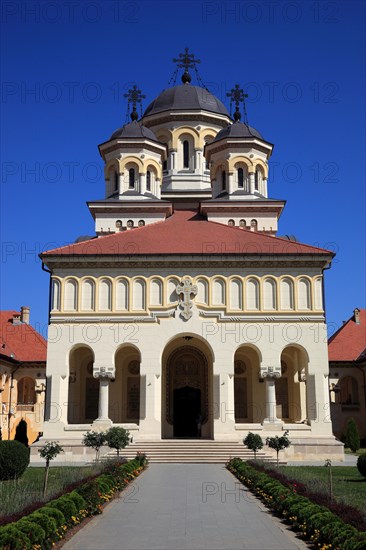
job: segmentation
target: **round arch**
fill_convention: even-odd
[[[162,427],[162,438],[172,438],[176,437],[191,438],[202,438],[209,439],[213,437],[213,367],[214,353],[207,341],[197,334],[191,333],[185,333],[174,336],[167,342],[162,353],[162,417],[161,421]]]

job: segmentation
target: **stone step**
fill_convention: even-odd
[[[132,443],[125,449],[121,451],[120,456],[129,459],[134,458],[138,452],[146,453],[148,460],[152,463],[224,463],[233,457],[239,457],[245,460],[250,460],[254,458],[254,453],[236,441],[191,440],[177,440],[150,441],[140,441]],[[273,456],[262,451],[257,452],[257,458],[261,460],[274,462]],[[117,451],[111,450],[104,454],[102,458],[109,459],[117,457]]]

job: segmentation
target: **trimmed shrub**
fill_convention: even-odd
[[[4,481],[12,479],[17,479],[22,476],[29,464],[30,457],[28,448],[20,442],[12,440],[7,440],[3,441],[0,441],[0,480]]]
[[[346,442],[346,446],[352,450],[354,452],[356,452],[360,447],[360,438],[357,426],[355,421],[353,418],[349,419],[347,423]]]
[[[362,453],[358,458],[357,463],[357,467],[359,472],[362,476],[366,478],[366,453]]]
[[[0,548],[9,548],[12,550],[28,550],[32,548],[32,544],[30,540],[25,533],[21,530],[17,528],[15,524],[10,524],[0,528]]]
[[[248,449],[252,450],[254,452],[254,456],[256,459],[256,455],[257,451],[262,449],[263,447],[263,441],[260,435],[249,432],[245,439],[243,441],[244,445],[246,445]]]
[[[96,480],[92,480],[77,488],[76,491],[78,494],[82,496],[86,503],[86,509],[89,516],[102,513],[100,494],[99,488]]]
[[[61,511],[65,518],[65,520],[68,524],[71,520],[72,516],[76,515],[78,511],[72,499],[71,500],[67,494],[57,499],[48,503],[48,506],[55,508]]]
[[[307,497],[297,494],[294,490],[294,485],[286,487],[275,480],[270,475],[257,471],[254,467],[235,459],[227,463],[227,468],[241,481],[262,499],[265,504],[284,517],[291,523],[292,527],[301,532],[304,538],[311,541],[314,547],[331,548],[346,550],[366,550],[366,533],[360,531],[351,525],[344,522],[327,507],[313,502]]]
[[[65,523],[65,518],[62,512],[58,509],[54,507],[46,506],[44,506],[36,512],[41,513],[55,520],[56,524],[56,527],[59,527]]]
[[[46,537],[46,534],[43,528],[35,522],[32,521],[26,517],[16,522],[16,527],[21,531],[28,537],[32,544],[42,544]]]
[[[58,526],[56,520],[50,516],[44,513],[42,513],[42,509],[39,510],[41,511],[37,511],[27,516],[27,520],[37,523],[44,530],[46,538],[52,538]]]

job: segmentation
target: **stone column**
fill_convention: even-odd
[[[260,377],[264,379],[265,383],[265,387],[266,395],[265,399],[266,411],[266,415],[263,424],[277,424],[281,422],[281,420],[277,418],[276,407],[277,406],[276,399],[276,395],[275,380],[281,377],[281,366],[279,365],[275,367],[270,366],[261,368]]]
[[[195,149],[195,172],[197,173],[201,173],[202,169],[202,150],[200,149]]]
[[[146,192],[146,173],[141,173],[140,176],[140,192],[141,194],[145,194]]]
[[[107,367],[96,367],[94,364],[93,370],[93,374],[94,378],[99,379],[99,394],[98,417],[93,423],[93,427],[94,426],[101,431],[107,429],[111,426],[112,422],[109,418],[109,388],[110,380],[115,377],[114,367],[105,368]]]
[[[265,177],[262,182],[263,190],[263,195],[266,197],[268,197],[267,183],[267,179]]]
[[[234,189],[234,176],[232,172],[228,172],[227,177],[227,190],[229,195],[231,195],[233,193]]]
[[[170,166],[168,166],[168,170],[169,168],[174,174],[177,169],[177,151],[176,149],[172,149],[170,152]]]
[[[212,182],[212,195],[215,199],[219,192],[219,187],[218,183],[216,179],[215,178]]]
[[[249,175],[249,190],[250,194],[254,194],[255,190],[255,174],[254,172],[250,172]]]
[[[275,378],[270,376],[265,377],[266,401],[266,415],[265,422],[274,422],[278,421],[276,411],[276,403],[275,382]]]

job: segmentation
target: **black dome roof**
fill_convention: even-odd
[[[149,129],[140,123],[134,120],[115,131],[112,135],[110,139],[119,138],[140,138],[153,140],[158,141],[154,133]]]
[[[153,100],[145,111],[143,116],[151,115],[169,110],[183,111],[181,110],[204,110],[229,117],[229,114],[224,104],[212,94],[205,89],[200,87],[188,84],[184,84],[165,89],[155,100]]]
[[[260,133],[257,130],[246,124],[241,122],[234,122],[233,124],[229,125],[218,132],[218,133],[213,141],[214,142],[218,141],[225,138],[240,138],[257,137],[261,139],[264,139]]]

